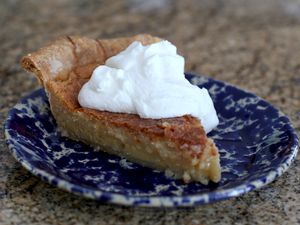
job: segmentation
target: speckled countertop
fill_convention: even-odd
[[[77,34],[96,38],[124,36],[140,33],[150,33],[168,39],[177,45],[186,58],[187,62],[186,70],[209,75],[249,90],[271,102],[289,116],[299,134],[300,124],[300,1],[294,0],[246,0],[230,0],[176,1],[166,0],[88,1],[26,1],[16,0],[0,2],[0,122],[2,126],[9,110],[19,99],[38,87],[37,81],[20,68],[19,61],[22,55],[34,50],[59,36]],[[186,209],[156,209],[124,207],[104,204],[72,195],[49,185],[30,174],[11,156],[5,143],[3,128],[0,128],[0,224],[300,224],[300,155],[286,173],[274,182],[261,190],[252,192],[241,197],[209,205]]]

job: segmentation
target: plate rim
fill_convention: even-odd
[[[287,170],[295,159],[299,148],[299,140],[290,119],[280,110],[276,107],[262,98],[247,90],[238,87],[223,81],[217,80],[207,76],[199,75],[192,73],[184,73],[188,80],[190,80],[195,77],[200,77],[235,89],[257,98],[275,109],[281,116],[285,117],[287,124],[287,130],[291,131],[291,144],[289,157],[283,162],[263,176],[255,179],[249,182],[244,181],[244,183],[234,187],[220,189],[197,194],[177,196],[156,196],[138,195],[122,194],[111,192],[93,189],[81,186],[65,180],[43,170],[36,168],[17,154],[18,151],[10,139],[13,139],[9,133],[10,115],[12,115],[16,106],[24,101],[37,95],[44,89],[42,88],[36,89],[23,97],[11,108],[4,123],[4,127],[6,143],[14,158],[26,169],[34,175],[54,186],[74,194],[88,198],[108,203],[131,206],[156,207],[187,207],[206,204],[215,202],[243,195],[253,190],[260,189],[273,181],[287,171]]]

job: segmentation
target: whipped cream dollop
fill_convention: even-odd
[[[184,58],[177,54],[177,48],[168,41],[163,41],[149,45],[144,46],[139,42],[135,41],[123,51],[107,60],[105,64],[97,67],[94,71],[89,81],[85,83],[79,93],[78,99],[79,103],[82,107],[113,112],[137,114],[143,118],[149,118],[156,119],[183,116],[189,114],[199,119],[204,128],[207,133],[217,126],[219,122],[212,100],[209,95],[208,91],[204,88],[200,88],[190,83],[184,76]]]

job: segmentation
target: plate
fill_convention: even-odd
[[[213,138],[220,152],[222,172],[222,180],[218,183],[210,183],[206,186],[196,182],[185,184],[181,181],[168,178],[161,172],[132,163],[125,159],[102,152],[96,151],[91,147],[79,142],[61,136],[50,110],[47,98],[43,89],[37,90],[21,100],[9,113],[5,126],[5,133],[8,146],[14,156],[24,167],[37,176],[53,185],[73,193],[105,202],[127,205],[144,206],[162,206],[166,207],[183,206],[194,206],[222,200],[237,196],[262,187],[271,182],[287,170],[297,153],[298,147],[298,139],[288,118],[267,102],[251,93],[237,88],[229,84],[202,76],[186,74],[187,79],[192,83],[208,89],[213,100],[221,123],[208,135]]]

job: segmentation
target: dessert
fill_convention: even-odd
[[[171,171],[174,176],[183,178],[185,182],[196,181],[206,184],[210,181],[219,182],[221,174],[218,151],[211,139],[207,137],[205,130],[198,119],[190,115],[185,115],[177,117],[156,119],[142,118],[136,114],[111,112],[82,107],[78,101],[78,95],[82,87],[90,78],[95,68],[104,64],[106,60],[124,50],[134,41],[139,41],[144,45],[155,43],[161,39],[148,35],[139,35],[129,38],[124,38],[101,40],[97,40],[81,37],[69,37],[61,38],[34,53],[29,54],[22,59],[22,68],[34,73],[46,91],[48,95],[52,113],[60,129],[69,137],[97,147],[104,151],[124,157],[130,160],[155,169]]]

